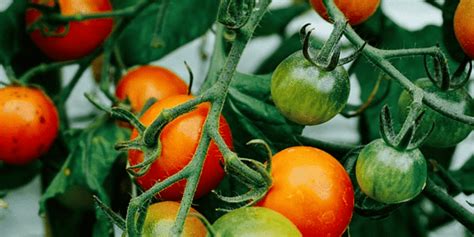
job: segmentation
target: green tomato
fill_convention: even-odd
[[[341,65],[330,71],[325,71],[313,65],[304,58],[302,51],[298,51],[288,57],[280,63],[272,75],[271,90],[271,95],[276,106],[285,117],[292,121],[302,125],[315,125],[323,123],[331,119],[343,110],[347,103],[350,90],[350,84],[347,72]]]
[[[226,214],[219,218],[213,225],[214,229],[218,237],[260,237],[264,236],[281,237],[301,237],[302,235],[294,224],[284,216],[277,212],[267,208],[259,207],[248,207],[246,208],[240,208]]]
[[[468,125],[449,118],[435,111],[430,108],[426,107],[426,112],[421,125],[417,132],[416,136],[419,137],[429,131],[433,122],[435,123],[434,129],[424,144],[433,147],[441,147],[441,148],[454,146],[463,140],[469,135],[473,128]],[[472,116],[474,115],[474,102],[472,98],[464,88],[451,91],[442,91],[427,78],[423,78],[415,81],[415,84],[427,92],[432,94],[448,102],[445,106],[460,112],[461,113]],[[398,103],[402,119],[405,119],[409,111],[409,107],[413,100],[408,92],[404,91],[401,95]]]
[[[423,189],[426,183],[427,175],[427,166],[425,158],[418,149],[403,151],[398,150],[388,145],[381,139],[377,139],[364,147],[359,154],[356,165],[356,178],[360,188],[366,195],[382,203],[391,204],[399,203],[409,201],[418,195]]]

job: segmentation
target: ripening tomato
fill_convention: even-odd
[[[59,124],[58,114],[55,106],[48,96],[38,88],[14,86],[8,86],[0,89],[0,159],[6,163],[19,165],[29,163],[43,154],[50,148],[57,135]]]
[[[161,154],[151,166],[150,170],[144,175],[137,178],[137,182],[143,189],[147,190],[152,187],[155,183],[161,181],[183,169],[191,160],[199,143],[203,125],[209,110],[209,104],[205,103],[200,105],[194,110],[178,117],[164,127],[159,138],[161,142],[162,148]],[[215,144],[212,141],[207,152],[203,169],[194,198],[198,198],[209,192],[217,186],[224,176],[224,171],[220,163],[223,162],[222,155]],[[172,108],[194,98],[189,95],[177,95],[159,101],[152,105],[143,115],[139,120],[146,126],[150,125],[159,115],[163,110]],[[164,200],[177,200],[181,198],[183,194],[186,182],[185,180],[181,180],[159,193],[157,197]],[[232,147],[232,141],[230,129],[225,120],[221,115],[219,129],[221,134],[228,146]],[[143,152],[136,150],[130,150],[128,156],[129,161],[131,165],[135,165],[143,161],[144,157]],[[135,138],[139,133],[135,130],[131,134],[131,139]]]
[[[108,36],[111,32],[113,27],[113,19],[109,18],[104,18],[100,19],[94,19],[82,21],[71,21],[69,24],[69,29],[67,32],[65,26],[61,26],[54,34],[66,33],[64,36],[60,35],[47,36],[42,34],[40,29],[33,30],[30,35],[33,42],[49,57],[54,60],[72,60],[80,58],[89,54],[97,48]],[[62,15],[67,16],[79,14],[89,14],[112,11],[112,6],[109,0],[59,0],[59,7]],[[42,14],[39,10],[32,8],[28,8],[26,12],[26,24],[30,25],[39,19]],[[54,6],[54,0],[31,0],[32,3],[40,4],[52,7]]]
[[[294,223],[305,237],[330,236],[341,236],[349,224],[352,216],[354,204],[354,192],[349,176],[340,163],[333,157],[324,151],[311,147],[298,146],[285,149],[274,155],[272,159],[272,169],[271,173],[273,180],[273,185],[265,197],[260,201],[258,205],[272,209],[282,214]]]
[[[466,54],[472,58],[474,58],[474,40],[473,42],[474,34],[474,24],[472,24],[472,19],[474,19],[474,1],[468,0],[461,0],[459,4],[456,9],[454,17],[454,29],[455,35],[461,47]]]
[[[350,0],[334,0],[336,5],[344,14],[348,20],[350,25],[356,25],[361,23],[368,19],[376,10],[380,3],[380,0],[356,0],[358,1]],[[311,4],[318,14],[326,20],[330,20],[329,19],[327,12],[322,0],[311,0]]]
[[[181,78],[171,71],[163,67],[147,65],[149,66],[141,66],[131,70],[119,81],[116,90],[116,97],[122,100],[129,99],[133,112],[139,112],[150,98],[155,98],[159,100],[175,95],[186,94],[188,90],[186,83]]]
[[[143,228],[142,237],[168,237],[172,228],[178,213],[180,205],[180,203],[171,201],[166,201],[149,205]],[[197,217],[188,215],[185,220],[183,231],[181,235],[183,237],[204,237],[207,235],[207,231],[205,227],[202,223]],[[198,212],[191,207],[189,214],[198,214]]]

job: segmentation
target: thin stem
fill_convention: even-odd
[[[37,66],[30,69],[22,75],[19,79],[22,83],[28,83],[34,76],[45,73],[49,71],[50,71],[62,68],[62,67],[79,63],[79,61],[75,60],[71,60],[73,61],[67,61],[50,63],[50,64],[43,63]]]
[[[375,49],[378,53],[379,54],[386,59],[390,59],[403,57],[420,56],[428,55],[432,56],[436,56],[442,53],[439,47],[435,46],[430,46],[432,47],[420,48],[400,49],[391,50]]]
[[[5,64],[3,65],[6,75],[7,75],[7,79],[11,82],[10,83],[16,84],[14,83],[19,83],[18,78],[17,80],[16,75],[11,65],[9,64]]]
[[[119,17],[130,16],[136,13],[136,7],[135,5],[126,8],[114,10],[114,11],[94,13],[88,14],[82,14],[70,15],[66,16],[61,14],[50,14],[48,15],[46,14],[42,16],[44,20],[48,21],[52,21],[60,23],[64,23],[76,21],[81,21],[93,19],[106,18],[114,18]]]

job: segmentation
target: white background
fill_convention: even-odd
[[[27,185],[10,192],[5,200],[9,205],[8,209],[0,209],[0,235],[6,237],[25,237],[44,236],[44,228],[42,220],[37,214],[40,193],[39,178],[37,178]],[[384,0],[381,6],[387,15],[398,24],[413,30],[419,29],[428,24],[442,25],[441,12],[420,0]],[[194,89],[198,88],[206,72],[208,64],[200,60],[198,48],[201,43],[200,39],[187,44],[166,57],[154,63],[170,68],[183,78],[187,78],[187,73],[184,68],[183,61],[185,60],[189,63],[197,77]],[[305,134],[330,141],[357,143],[359,138],[356,127],[357,119],[346,119],[339,116],[327,123],[314,127],[305,128]],[[260,61],[266,58],[279,44],[279,38],[274,36],[253,40],[246,50],[239,65],[239,72],[251,72],[256,68]],[[92,80],[90,69],[84,75],[67,104],[71,117],[88,114],[92,108],[82,95],[86,92],[93,91],[95,86]],[[325,22],[315,13],[311,11],[293,21],[288,28],[288,33],[294,33],[305,23],[310,22],[318,28],[315,32],[320,38],[328,36],[332,26]],[[474,132],[468,139],[458,146],[455,154],[455,158],[451,168],[455,169],[460,167],[470,155],[474,153]],[[435,232],[432,236],[463,236],[463,229],[459,223],[453,223]],[[353,77],[350,99],[350,103],[360,103],[358,86]],[[70,79],[76,67],[72,66],[64,70],[65,83]],[[466,197],[461,195],[455,198],[472,211],[474,211],[463,202],[467,199],[474,203],[474,196]],[[273,7],[283,6],[291,2],[286,0],[273,0]],[[0,0],[0,11],[6,9],[13,0]],[[210,33],[210,39],[207,43],[207,52],[211,53],[213,41]],[[0,81],[6,81],[4,72],[0,65]]]

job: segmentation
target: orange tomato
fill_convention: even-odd
[[[265,197],[260,201],[258,205],[272,209],[284,215],[294,223],[305,237],[330,236],[341,236],[349,224],[352,216],[354,204],[354,193],[350,178],[342,166],[337,160],[327,153],[321,150],[310,147],[299,146],[285,149],[273,156],[272,161],[272,169],[271,173],[273,180],[273,185]]]
[[[461,0],[455,12],[454,19],[454,29],[455,35],[460,45],[463,50],[469,57],[474,58],[474,26],[473,22],[474,16],[474,1],[466,0]]]
[[[35,88],[15,86],[8,86],[0,89],[0,159],[6,163],[18,165],[29,163],[43,154],[50,148],[57,135],[59,124],[58,114],[55,106],[48,96],[44,92],[39,89]]]
[[[161,181],[183,169],[191,160],[197,148],[200,139],[202,128],[210,107],[208,103],[200,105],[194,110],[178,117],[164,127],[159,137],[162,147],[161,155],[155,161],[151,166],[150,170],[144,175],[137,178],[137,182],[144,190],[148,190],[157,182]],[[205,161],[198,186],[194,198],[198,198],[209,192],[217,186],[224,176],[224,171],[221,165],[222,156],[215,144],[211,142],[206,155]],[[177,95],[159,101],[152,105],[143,115],[140,120],[145,126],[150,125],[159,115],[164,109],[172,108],[194,98],[188,95]],[[186,182],[185,180],[181,180],[159,193],[157,197],[164,200],[177,200],[181,198],[183,194]],[[219,129],[227,145],[231,146],[232,142],[230,128],[225,120],[221,115]],[[131,165],[135,165],[143,161],[144,157],[143,152],[136,150],[130,150],[128,154],[128,158]],[[135,138],[139,133],[135,130],[131,134],[131,139]]]
[[[336,5],[344,14],[348,20],[350,25],[356,25],[361,23],[368,19],[376,10],[379,5],[380,0],[334,0]],[[326,20],[329,21],[328,14],[322,0],[311,0],[311,4],[317,13]]]
[[[188,88],[184,81],[171,71],[163,67],[155,66],[149,66],[141,66],[131,70],[119,81],[116,90],[116,94],[117,98],[124,100],[128,98],[132,107],[132,111],[139,112],[150,98],[156,98],[158,101],[170,96],[182,94],[187,94]]]

